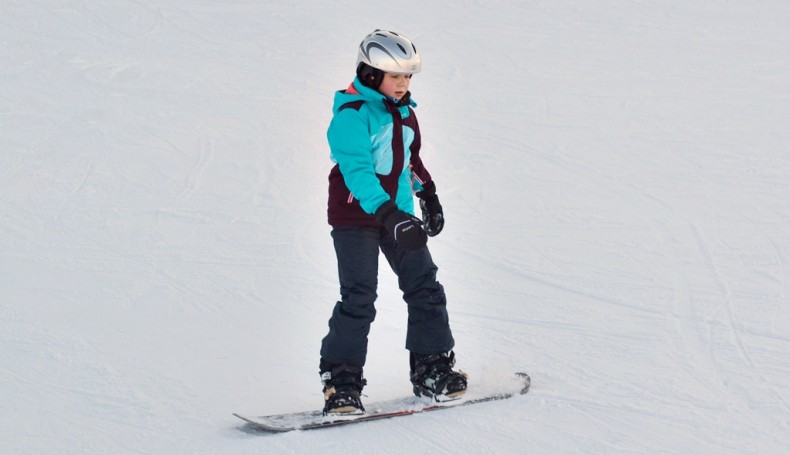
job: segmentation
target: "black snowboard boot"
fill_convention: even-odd
[[[451,368],[455,365],[455,352],[451,352],[425,356],[412,353],[410,357],[411,371],[410,377],[415,395],[420,396],[432,397],[437,401],[448,401],[458,398],[465,393],[467,386],[467,373],[455,371]]]
[[[363,414],[365,410],[361,402],[360,394],[363,388],[366,384],[366,380],[362,376],[362,369],[355,366],[346,364],[335,366],[330,366],[326,365],[322,362],[321,375],[325,404],[323,411],[324,415],[334,414],[337,415],[352,415]]]

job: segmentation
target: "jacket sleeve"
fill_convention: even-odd
[[[354,109],[344,109],[335,114],[328,129],[327,136],[333,158],[338,165],[346,186],[366,213],[373,214],[385,202],[391,198],[383,188],[376,174],[371,152],[372,146],[367,125],[360,116],[359,112]]]
[[[415,136],[410,148],[411,156],[410,163],[414,185],[414,190],[419,191],[423,189],[424,185],[432,181],[432,177],[424,165],[420,156],[421,140],[421,135],[418,122],[416,120],[413,110],[411,114],[414,118],[414,125],[413,125]]]

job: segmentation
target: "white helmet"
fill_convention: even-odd
[[[377,29],[366,36],[360,44],[357,62],[357,67],[362,63],[388,73],[405,74],[413,74],[421,71],[421,58],[412,42],[407,38],[394,32]]]

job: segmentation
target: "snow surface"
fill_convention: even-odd
[[[195,0],[2,0],[0,18],[0,452],[97,454],[338,453],[563,453],[780,454],[790,449],[790,61],[790,3],[783,0],[600,0],[332,2],[307,1]],[[231,413],[264,414],[318,408],[322,400],[317,370],[319,344],[338,293],[335,260],[325,216],[328,158],[325,136],[334,91],[350,83],[359,40],[375,27],[411,35],[424,58],[423,71],[411,83],[424,136],[424,158],[435,178],[447,217],[446,230],[429,241],[448,295],[459,363],[478,383],[513,370],[527,370],[534,379],[530,394],[512,400],[325,431],[263,436],[246,432]],[[382,265],[377,318],[370,339],[367,403],[409,394],[404,308],[393,275]]]

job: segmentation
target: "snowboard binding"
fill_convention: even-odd
[[[325,403],[323,411],[323,415],[357,415],[364,414],[365,410],[361,400],[361,392],[367,382],[362,376],[362,369],[353,365],[343,364],[321,373]]]
[[[455,358],[454,351],[450,352],[424,356],[412,353],[410,357],[411,371],[410,378],[413,385],[414,394],[419,397],[423,396],[433,398],[436,402],[451,401],[459,398],[467,391],[468,375],[462,371],[455,371],[451,368],[455,365]]]

